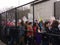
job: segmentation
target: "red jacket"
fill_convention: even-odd
[[[32,26],[29,25],[27,28],[27,32],[28,30],[27,35],[28,36],[34,35],[33,34],[33,30]]]

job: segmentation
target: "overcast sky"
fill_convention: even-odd
[[[0,12],[1,12],[7,9],[12,7],[16,7],[27,3],[32,1],[34,0],[0,0]],[[58,1],[60,0],[56,0]]]
[[[8,8],[12,7],[16,7],[20,5],[22,5],[29,2],[34,1],[32,0],[0,0],[0,12],[6,10]]]

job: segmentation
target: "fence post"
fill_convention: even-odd
[[[34,23],[34,0],[33,2],[33,25]]]

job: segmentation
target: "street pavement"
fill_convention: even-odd
[[[7,45],[5,44],[4,44],[0,39],[0,45]]]
[[[3,43],[0,39],[0,45],[5,45],[7,44]],[[48,44],[51,45],[53,44]]]

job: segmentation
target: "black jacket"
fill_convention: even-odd
[[[58,27],[54,28],[51,28],[51,33],[56,34],[58,34],[59,36],[60,32],[60,31]]]
[[[52,39],[53,45],[59,45],[60,43],[60,36],[56,36],[59,35],[60,35],[60,31],[58,27],[54,28],[51,28],[51,34],[55,34],[56,35],[52,35]]]

